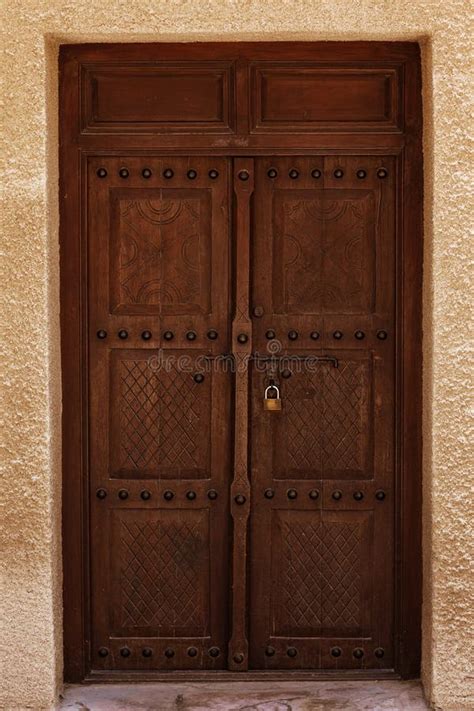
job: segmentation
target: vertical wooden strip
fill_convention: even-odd
[[[234,160],[235,224],[235,310],[232,327],[232,349],[235,359],[235,439],[233,480],[231,486],[231,514],[233,522],[232,601],[231,638],[229,644],[229,669],[237,671],[248,669],[248,641],[246,624],[247,612],[246,608],[247,588],[247,546],[248,522],[250,507],[250,484],[248,470],[248,393],[249,387],[248,362],[252,347],[252,334],[249,313],[250,203],[254,185],[254,175],[253,160],[248,158]]]

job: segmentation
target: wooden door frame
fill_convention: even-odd
[[[60,285],[63,410],[62,417],[63,517],[63,579],[65,679],[70,682],[85,681],[251,679],[350,679],[411,678],[420,675],[422,562],[421,548],[422,478],[422,333],[423,191],[421,77],[419,46],[415,43],[375,42],[277,42],[233,43],[61,45],[59,62],[60,90]],[[396,576],[396,662],[394,671],[197,672],[109,673],[89,673],[89,613],[87,604],[89,539],[86,524],[88,512],[87,354],[87,301],[86,234],[81,207],[85,184],[84,166],[88,155],[96,153],[112,155],[121,151],[162,155],[190,154],[238,156],[345,153],[396,155],[399,159],[397,202],[397,302],[396,389],[397,437],[395,554]],[[362,59],[368,62],[393,61],[402,65],[405,85],[404,102],[404,133],[310,134],[278,140],[278,150],[273,144],[273,137],[257,135],[240,142],[233,137],[190,137],[188,147],[173,145],[173,139],[147,135],[121,137],[80,134],[79,62],[103,59],[176,59],[184,56],[189,59],[247,57],[263,59],[306,59],[327,61]]]

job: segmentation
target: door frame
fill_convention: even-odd
[[[420,51],[417,43],[377,42],[234,42],[212,43],[62,45],[59,58],[60,264],[61,340],[63,407],[62,413],[64,666],[66,682],[105,681],[244,679],[353,679],[412,678],[419,675],[421,650],[421,612],[422,556],[421,542],[422,482],[422,275],[423,253],[423,178],[421,81]],[[345,60],[394,61],[402,65],[405,87],[403,137],[395,133],[338,135],[321,133],[304,134],[294,141],[281,141],[278,151],[265,135],[244,142],[222,136],[199,145],[199,136],[192,137],[188,148],[173,146],[171,141],[158,145],[156,136],[129,137],[128,152],[163,155],[189,154],[239,156],[339,153],[395,155],[399,158],[397,220],[397,304],[396,385],[397,441],[395,527],[396,628],[400,633],[395,641],[396,671],[321,671],[185,672],[115,673],[89,672],[89,612],[87,602],[89,537],[86,523],[88,519],[87,344],[87,252],[86,233],[80,203],[85,193],[85,162],[88,155],[120,152],[111,136],[77,135],[81,114],[79,87],[81,61],[127,58],[152,59],[184,57],[190,59],[250,56],[262,59],[314,59],[328,62]]]

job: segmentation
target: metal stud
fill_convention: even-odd
[[[196,499],[196,492],[192,490],[191,490],[186,493],[186,498],[191,501]]]
[[[142,174],[143,178],[148,179],[152,176],[152,172],[151,169],[147,168],[145,168],[142,170]]]
[[[107,495],[107,491],[103,488],[99,488],[98,490],[97,488],[96,494],[97,498],[101,499],[101,500],[105,499]]]
[[[358,170],[356,174],[358,179],[363,179],[365,178],[367,174],[365,170],[361,169],[359,170]]]
[[[105,647],[100,647],[98,651],[98,655],[103,658],[107,657],[109,653],[109,650]]]
[[[383,490],[377,490],[375,494],[375,498],[379,501],[383,501],[385,499],[386,495],[385,491]]]
[[[244,660],[244,656],[242,653],[238,653],[234,655],[233,660],[236,664],[241,664]]]
[[[264,492],[264,494],[265,498],[270,499],[272,499],[274,496],[274,490],[271,488],[267,488]]]
[[[339,501],[342,497],[342,492],[339,490],[334,490],[332,494],[332,498],[337,501]]]
[[[292,375],[292,374],[291,370],[287,369],[284,369],[281,373],[282,378],[287,379],[291,377]]]
[[[247,343],[248,339],[248,335],[244,333],[240,333],[237,337],[237,341],[242,344],[243,344]]]
[[[361,648],[356,648],[353,650],[353,654],[354,658],[358,659],[362,659],[364,655],[364,650]]]
[[[174,337],[174,335],[172,331],[165,331],[163,335],[163,338],[167,341],[169,341],[173,339]]]
[[[288,333],[288,336],[289,340],[296,340],[298,337],[298,332],[294,330],[290,330]]]
[[[377,170],[377,176],[379,179],[383,179],[387,177],[388,176],[388,172],[385,168],[381,168]]]
[[[124,500],[125,500],[129,497],[129,493],[128,490],[124,489],[120,489],[118,492],[118,495],[119,499]]]
[[[362,491],[357,491],[353,493],[353,496],[354,500],[359,501],[360,501],[363,499],[364,495]]]
[[[141,491],[140,496],[142,500],[149,500],[151,497],[151,493],[149,490],[145,489]]]
[[[128,169],[124,168],[121,168],[119,171],[119,176],[123,179],[125,179],[129,177],[129,173]]]
[[[317,500],[319,497],[319,491],[316,489],[311,489],[309,493],[309,498],[313,500]]]
[[[174,172],[172,169],[168,168],[163,171],[163,175],[165,179],[170,179],[174,176]]]
[[[101,329],[97,331],[97,338],[101,339],[105,339],[107,336],[107,331],[103,330],[105,329]]]
[[[378,658],[380,659],[383,658],[385,653],[383,648],[379,647],[374,650],[374,655]]]
[[[261,318],[264,314],[264,308],[261,306],[255,306],[253,309],[253,315],[257,318]]]
[[[247,181],[249,179],[250,175],[249,171],[247,170],[240,170],[238,174],[239,179],[243,181]]]
[[[333,647],[332,649],[331,647],[331,655],[336,658],[341,656],[342,655],[342,651],[341,648],[337,647]]]
[[[186,334],[186,339],[189,341],[193,341],[195,340],[197,336],[196,332],[192,331],[188,331]]]
[[[121,329],[118,333],[118,337],[123,340],[128,338],[128,334],[127,330],[123,329]]]
[[[198,384],[202,383],[204,380],[204,375],[201,373],[197,373],[193,376],[193,380]]]
[[[175,654],[174,650],[171,648],[166,648],[164,652],[165,657],[166,657],[169,659],[173,658]]]
[[[297,179],[299,176],[299,171],[295,169],[291,169],[289,172],[289,177],[292,179]]]
[[[317,331],[312,331],[310,334],[310,338],[313,340],[318,340],[320,336],[320,333]]]
[[[268,177],[272,179],[276,178],[278,174],[278,171],[274,168],[270,168],[267,173]]]
[[[294,647],[289,647],[287,650],[287,656],[291,658],[295,658],[297,655],[297,649]]]
[[[164,499],[167,501],[171,501],[174,497],[174,492],[170,490],[165,490],[163,494]]]
[[[343,334],[341,331],[337,330],[333,332],[333,338],[337,340],[338,340],[342,339],[343,335]]]
[[[313,169],[311,172],[311,176],[316,179],[320,178],[322,173],[321,174],[321,170],[317,169]]]
[[[212,329],[210,329],[207,333],[207,338],[210,340],[216,340],[218,337],[218,333],[216,330]]]
[[[217,170],[213,169],[211,169],[208,174],[211,179],[217,179],[219,175],[219,173]]]
[[[120,649],[120,654],[121,656],[126,658],[130,656],[131,655],[131,651],[128,647],[124,647]]]
[[[364,339],[365,335],[364,331],[358,330],[356,331],[355,331],[354,335],[356,339],[360,340]]]
[[[246,498],[243,494],[239,494],[235,496],[234,500],[237,505],[241,505],[245,504],[246,500]]]
[[[268,340],[271,340],[275,338],[276,336],[276,335],[275,331],[270,329],[266,331],[265,335]]]
[[[96,173],[99,178],[105,178],[107,175],[107,170],[104,168],[99,168]]]
[[[207,493],[207,495],[210,500],[214,500],[217,499],[218,493],[215,489],[210,489]]]
[[[198,650],[194,647],[189,647],[187,651],[188,656],[191,657],[196,657],[198,652]]]
[[[141,335],[141,338],[144,340],[150,340],[152,336],[152,335],[151,331],[147,330],[144,330]]]
[[[188,170],[187,175],[188,179],[193,180],[197,177],[197,171],[193,169],[189,169],[191,170]]]
[[[388,335],[387,331],[383,330],[378,330],[376,335],[379,340],[386,340],[388,336]]]
[[[338,168],[340,169],[336,169],[333,174],[335,178],[339,179],[343,177],[344,173],[342,169]]]
[[[211,657],[215,658],[219,656],[220,652],[220,651],[219,647],[211,647],[208,652]]]
[[[275,655],[275,648],[269,645],[265,649],[265,655],[270,657]]]
[[[149,647],[145,647],[142,651],[142,656],[146,658],[148,658],[152,657],[153,653],[153,650]]]
[[[287,495],[288,499],[293,500],[297,498],[297,491],[294,489],[290,489],[287,491]]]

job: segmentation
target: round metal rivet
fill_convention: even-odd
[[[383,330],[378,330],[376,335],[379,340],[386,340],[388,336],[387,331]]]
[[[103,658],[108,656],[109,652],[108,648],[102,647],[98,649],[98,655]]]
[[[298,337],[298,332],[294,330],[290,330],[287,335],[288,335],[289,340],[296,340]]]
[[[255,306],[253,309],[253,315],[257,318],[261,318],[264,314],[264,308],[261,306]]]
[[[365,178],[367,174],[365,170],[361,169],[359,170],[358,170],[356,174],[358,179],[363,179]]]
[[[380,168],[377,172],[377,176],[378,178],[383,179],[387,177],[388,173],[388,171],[384,168]]]
[[[121,168],[119,171],[119,176],[124,179],[128,178],[129,177],[129,173],[128,169],[124,168]]]
[[[187,175],[188,179],[194,180],[197,176],[197,174],[196,170],[192,169],[190,169],[189,171],[188,169]]]
[[[318,340],[320,337],[320,333],[317,331],[312,331],[310,334],[310,338],[313,340]]]
[[[209,655],[214,658],[218,657],[220,653],[220,649],[217,647],[211,647],[209,650]]]
[[[375,492],[375,497],[378,501],[382,501],[385,499],[386,495],[385,491],[383,490],[379,490]]]
[[[250,175],[248,171],[246,170],[240,170],[238,174],[239,179],[243,181],[247,181],[249,179]]]
[[[335,490],[332,494],[332,498],[337,501],[339,501],[342,497],[342,492],[339,490]]]
[[[273,179],[277,177],[278,173],[278,171],[274,168],[270,168],[267,173],[268,177]]]
[[[217,170],[213,169],[211,169],[208,174],[211,179],[217,179],[218,175],[219,177],[219,173]]]
[[[241,664],[244,660],[244,655],[241,653],[239,653],[234,655],[233,660],[236,664]]]
[[[188,656],[192,657],[196,657],[198,652],[198,650],[194,647],[189,647],[187,651]]]
[[[163,335],[163,338],[168,341],[172,340],[174,337],[174,336],[173,332],[169,331],[165,331]]]
[[[364,331],[358,330],[356,331],[355,331],[354,335],[356,339],[360,340],[364,339],[365,335]]]
[[[287,656],[291,658],[295,658],[297,655],[297,649],[294,647],[289,647],[287,650]]]
[[[341,656],[342,652],[342,650],[338,647],[333,647],[331,650],[331,655],[336,658]]]
[[[212,329],[207,332],[207,338],[210,340],[216,340],[218,337],[218,333],[216,330]]]
[[[170,179],[174,176],[174,172],[172,169],[168,168],[163,171],[163,175],[165,178],[166,179]]]
[[[123,340],[128,338],[128,333],[125,329],[121,329],[118,333],[118,337]]]
[[[353,497],[356,501],[360,501],[363,499],[364,495],[362,491],[357,491],[353,493]]]
[[[174,650],[171,648],[166,648],[164,652],[165,657],[169,658],[173,658],[175,654]]]
[[[218,493],[215,489],[210,489],[207,494],[207,495],[210,500],[214,500],[217,499]]]
[[[125,658],[130,656],[131,654],[131,652],[129,648],[128,647],[124,647],[120,649],[120,655]]]
[[[152,175],[152,173],[151,169],[147,168],[144,168],[142,171],[142,175],[145,179],[149,179]]]
[[[104,168],[99,168],[96,173],[99,178],[105,178],[107,175],[107,170]]]
[[[198,384],[202,383],[204,380],[204,375],[201,373],[196,373],[193,377],[194,381]]]
[[[265,649],[265,655],[270,657],[275,655],[275,648],[271,646],[267,646]]]
[[[335,178],[339,179],[343,177],[344,173],[342,169],[336,169],[333,174]]]
[[[269,340],[275,339],[276,335],[275,331],[271,330],[267,330],[265,334],[266,338]]]
[[[297,498],[297,491],[294,489],[290,489],[287,491],[287,495],[288,499],[293,500]]]
[[[152,336],[152,335],[151,331],[147,330],[146,330],[142,332],[141,337],[144,340],[150,340]]]
[[[148,490],[145,489],[141,491],[140,496],[142,499],[143,500],[149,500],[151,497],[151,492]]]
[[[192,490],[191,490],[186,493],[186,498],[191,501],[196,499],[196,492]]]
[[[97,488],[96,494],[97,498],[101,499],[101,500],[105,499],[107,495],[107,491],[103,488],[99,488],[98,490]]]
[[[281,373],[281,377],[285,379],[286,379],[290,378],[292,374],[291,370],[287,369],[284,369]]]
[[[153,653],[153,651],[151,648],[147,647],[144,647],[142,651],[142,656],[146,658],[148,658],[152,657]]]
[[[364,650],[361,648],[356,648],[353,650],[353,654],[354,658],[358,659],[362,659],[364,655]]]
[[[299,176],[299,171],[295,169],[291,169],[289,172],[289,177],[292,179],[297,179]]]
[[[322,173],[321,174],[321,170],[317,169],[313,169],[311,172],[311,176],[316,179],[320,178]]]
[[[270,488],[267,488],[264,492],[264,494],[265,498],[270,499],[272,499],[274,496],[274,490]]]
[[[317,500],[319,497],[319,491],[315,489],[311,489],[313,490],[310,490],[309,495],[310,499],[315,500]]]
[[[186,339],[189,341],[193,341],[197,338],[197,334],[193,331],[188,331],[186,334]]]
[[[241,505],[245,504],[246,500],[246,498],[243,494],[239,494],[235,496],[234,500],[237,505]]]
[[[379,647],[374,650],[374,654],[378,659],[383,658],[385,653],[383,648]]]
[[[129,493],[126,489],[121,489],[118,491],[118,495],[119,499],[124,500],[128,499]]]
[[[248,335],[244,333],[240,333],[237,337],[237,341],[242,344],[243,344],[247,343],[248,339]]]
[[[337,330],[333,332],[333,338],[337,340],[338,340],[342,339],[343,335],[343,334],[341,331]]]
[[[174,497],[174,492],[170,490],[165,490],[163,494],[164,499],[168,501],[171,501]]]
[[[105,339],[107,336],[107,331],[103,330],[105,329],[101,329],[97,331],[97,338],[101,339]]]

